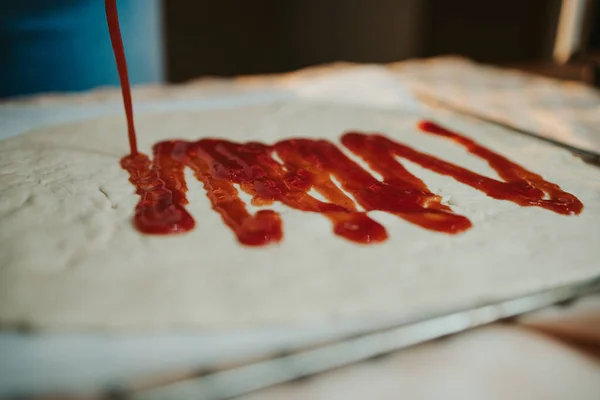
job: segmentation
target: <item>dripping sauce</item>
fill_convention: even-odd
[[[130,148],[130,154],[134,155],[138,154],[136,134],[133,113],[132,98],[125,52],[120,30],[116,0],[105,0],[105,8],[108,24],[112,47],[113,49],[119,76],[128,129],[128,137]]]
[[[465,217],[454,212],[417,177],[404,168],[399,159],[405,159],[476,189],[495,199],[511,201],[522,206],[536,206],[564,215],[580,213],[583,206],[577,198],[550,182],[466,137],[426,120],[418,125],[424,133],[451,140],[488,163],[502,180],[489,178],[396,142],[382,135],[351,132],[342,135],[341,143],[383,178],[379,181],[372,174],[348,157],[334,144],[329,141],[297,138],[279,141],[273,145],[258,143],[239,143],[218,139],[204,139],[194,142],[178,140],[160,142],[153,147],[153,160],[142,154],[124,157],[122,163],[141,197],[134,219],[136,227],[144,233],[163,234],[189,231],[194,225],[193,219],[184,208],[187,203],[184,169],[189,167],[204,187],[213,207],[236,235],[240,242],[247,245],[264,245],[282,239],[282,221],[275,211],[263,210],[251,215],[238,195],[238,187],[251,196],[253,206],[266,206],[277,201],[298,210],[322,214],[332,222],[334,234],[357,243],[372,243],[384,241],[388,237],[385,228],[367,215],[371,211],[384,211],[426,229],[452,234],[468,230],[472,223]],[[322,202],[308,193],[314,189],[327,200]]]
[[[121,82],[128,127],[131,154],[121,159],[121,166],[127,171],[140,199],[135,211],[134,224],[139,231],[150,234],[170,234],[191,231],[196,224],[185,208],[187,202],[184,169],[189,167],[204,187],[213,208],[244,245],[257,246],[280,241],[283,235],[281,217],[273,210],[262,210],[252,215],[239,196],[237,186],[252,197],[252,205],[264,207],[278,201],[297,210],[322,214],[331,221],[333,233],[353,242],[367,244],[387,240],[386,228],[368,216],[369,211],[384,211],[426,229],[451,234],[463,232],[471,227],[469,219],[456,213],[402,165],[399,159],[405,159],[476,189],[495,199],[514,202],[519,205],[540,207],[556,213],[568,215],[581,213],[583,205],[576,197],[536,174],[468,138],[429,121],[418,123],[420,131],[454,142],[488,163],[502,180],[489,178],[411,148],[381,135],[350,132],[342,136],[341,143],[383,178],[378,180],[364,168],[349,158],[334,144],[328,141],[298,138],[283,140],[271,145],[254,142],[240,143],[217,139],[204,139],[194,142],[175,140],[157,143],[153,148],[153,159],[137,151],[131,96],[124,52],[119,30],[115,0],[106,0],[106,11]],[[327,200],[322,202],[308,193],[314,189]]]

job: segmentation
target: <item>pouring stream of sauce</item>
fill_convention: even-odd
[[[105,0],[105,7],[109,30],[112,45],[119,75],[128,128],[128,136],[130,148],[130,155],[138,155],[136,134],[133,113],[132,98],[125,52],[120,30],[116,0]]]

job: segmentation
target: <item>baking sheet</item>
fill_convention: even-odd
[[[181,335],[126,336],[75,334],[36,335],[5,332],[0,334],[0,353],[7,355],[0,362],[0,394],[24,390],[37,393],[62,390],[66,387],[81,391],[93,391],[112,386],[139,376],[166,370],[193,367],[209,360],[224,359],[245,355],[250,356],[279,349],[301,346],[350,334],[370,327],[362,323],[353,324],[287,329],[272,327],[267,329],[221,334],[217,336]],[[300,97],[342,101],[359,97],[367,103],[377,100],[382,107],[400,106],[415,109],[422,107],[403,88],[389,85],[392,78],[377,67],[361,73],[362,85],[349,85],[357,91],[348,90],[348,83],[357,79],[356,75],[348,74],[336,80],[323,93],[318,85],[306,86],[297,84],[276,88],[245,89],[234,95],[196,99],[194,94],[187,98],[143,101],[136,103],[136,110],[142,112],[233,107],[243,104],[260,104]],[[65,99],[62,104],[54,105],[49,102],[0,105],[0,136],[4,138],[17,135],[35,128],[52,124],[77,121],[122,112],[118,97],[94,104]],[[379,80],[380,86],[374,85],[365,99],[364,90],[373,79]],[[379,321],[375,325],[389,324],[391,321]],[[192,348],[199,351],[190,352]]]

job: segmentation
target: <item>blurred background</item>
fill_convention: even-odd
[[[495,2],[475,0],[270,0],[256,0],[251,2],[237,1],[216,2],[212,1],[169,1],[164,4],[168,79],[176,82],[207,74],[224,75],[288,71],[312,65],[342,60],[348,61],[385,63],[417,57],[428,57],[447,54],[459,54],[479,61],[493,63],[541,63],[550,62],[560,7],[560,0],[506,0]]]
[[[552,64],[552,54],[562,0],[507,0],[492,2],[477,0],[235,0],[221,1],[199,0],[118,0],[121,23],[133,83],[180,82],[207,75],[220,76],[285,72],[308,66],[338,61],[385,63],[413,58],[453,54],[492,64],[515,67],[562,78],[579,79],[580,71],[576,67],[558,68]],[[118,84],[104,17],[104,6],[102,0],[21,0],[17,2],[4,1],[0,7],[0,97],[40,92],[84,90],[99,86]]]

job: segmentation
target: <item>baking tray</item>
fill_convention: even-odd
[[[292,349],[288,352],[281,352],[262,359],[238,365],[226,366],[217,365],[197,371],[184,371],[179,375],[175,374],[163,380],[158,377],[153,381],[121,388],[111,394],[118,394],[120,398],[129,398],[142,400],[177,399],[192,399],[221,400],[228,399],[271,386],[296,380],[361,361],[380,356],[431,340],[534,311],[562,302],[567,302],[584,295],[600,292],[600,276],[589,280],[476,307],[431,317],[408,323],[367,332],[338,340],[310,349]]]

